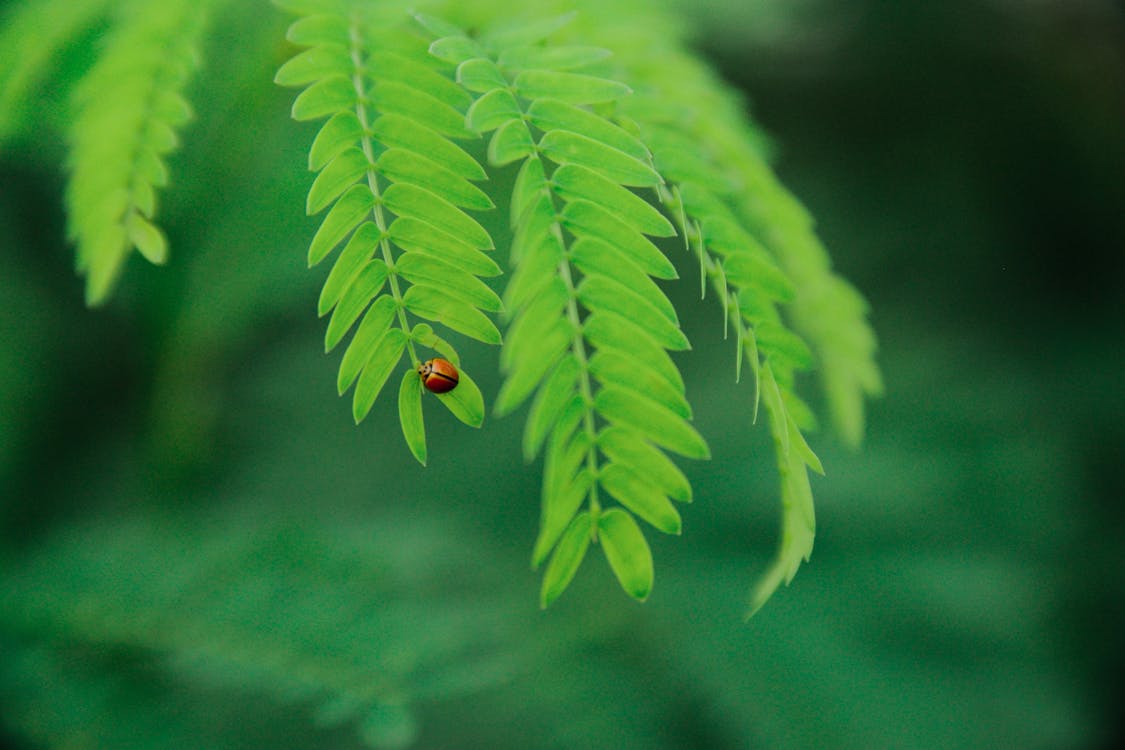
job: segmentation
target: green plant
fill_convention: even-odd
[[[773,435],[783,508],[780,553],[749,598],[751,614],[810,556],[815,524],[808,470],[823,471],[804,434],[815,426],[813,411],[798,394],[800,372],[817,368],[833,423],[848,443],[858,444],[863,430],[863,399],[881,388],[863,299],[833,272],[805,211],[776,180],[767,164],[763,139],[745,118],[743,103],[683,46],[673,16],[633,2],[538,2],[517,19],[502,2],[407,4],[393,0],[278,0],[277,5],[296,16],[287,36],[298,50],[277,72],[277,83],[301,88],[291,112],[298,121],[324,121],[309,150],[308,214],[326,213],[307,250],[310,266],[336,254],[317,308],[329,318],[325,346],[331,351],[352,332],[339,368],[338,391],[353,389],[352,410],[357,423],[368,414],[391,375],[401,371],[398,398],[401,429],[415,458],[426,463],[425,394],[414,369],[433,352],[461,366],[461,384],[437,399],[465,424],[481,427],[486,405],[454,343],[459,335],[501,347],[499,360],[506,377],[493,410],[508,415],[530,400],[522,450],[528,462],[543,454],[542,520],[532,562],[545,565],[540,602],[546,607],[566,589],[592,542],[599,542],[625,592],[643,601],[652,589],[654,562],[637,518],[664,533],[680,533],[678,503],[692,500],[691,484],[668,454],[706,460],[710,447],[695,429],[682,375],[669,352],[690,349],[663,284],[693,265],[732,342],[732,380],[745,379],[755,395],[748,425],[763,411]],[[158,190],[169,182],[166,160],[192,113],[184,93],[190,84],[201,38],[223,22],[222,0],[133,1],[112,6],[111,27],[96,61],[69,95],[75,113],[69,129],[68,218],[90,305],[105,302],[133,248],[155,264],[166,260],[168,244],[156,223]],[[58,4],[63,20],[32,55],[12,42],[0,71],[0,135],[12,131],[55,47],[108,10],[104,1],[24,3],[10,15],[4,38],[18,41],[32,19]],[[477,214],[500,206],[509,217],[510,236],[487,230]],[[500,295],[483,281],[504,273],[491,251],[505,249],[510,273]],[[494,315],[506,324],[503,343]]]

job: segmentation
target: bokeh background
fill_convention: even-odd
[[[174,251],[166,270],[133,261],[111,305],[85,310],[62,217],[64,83],[86,66],[97,29],[61,57],[28,127],[0,146],[0,746],[19,748],[613,747],[618,748],[1110,748],[1125,739],[1120,710],[1125,679],[1125,386],[1125,9],[1107,0],[952,0],[940,3],[710,0],[682,3],[697,47],[749,98],[754,115],[774,137],[779,173],[814,213],[837,267],[870,297],[888,393],[872,405],[865,448],[849,453],[827,432],[814,436],[828,476],[814,478],[819,532],[812,560],[751,622],[741,620],[748,589],[773,552],[778,526],[775,479],[764,426],[750,426],[714,308],[693,301],[691,279],[673,290],[695,350],[681,360],[700,430],[710,438],[715,460],[686,468],[697,491],[681,538],[654,540],[657,588],[644,606],[626,600],[597,554],[551,611],[536,609],[538,578],[526,565],[537,526],[539,469],[519,461],[520,415],[470,431],[436,408],[428,410],[431,462],[423,471],[407,453],[388,397],[358,429],[334,390],[336,357],[322,355],[322,324],[313,313],[322,272],[304,269],[304,247],[315,226],[301,211],[309,180],[302,161],[312,131],[287,119],[291,94],[269,84],[286,50],[282,15],[244,2],[214,40],[195,90],[200,117],[186,132],[160,212]],[[493,350],[465,347],[486,397],[499,387]]]

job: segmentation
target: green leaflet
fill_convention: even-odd
[[[499,127],[504,124],[521,116],[519,105],[512,93],[505,89],[495,89],[474,102],[468,112],[466,119],[470,128],[477,133],[486,133]]]
[[[456,80],[470,92],[486,93],[495,89],[506,88],[508,83],[495,63],[488,59],[478,57],[462,62],[458,67],[456,73]]]
[[[382,234],[373,222],[365,222],[354,232],[334,265],[324,285],[318,303],[318,314],[323,317],[338,303],[360,269],[376,252]]]
[[[376,349],[380,346],[394,319],[397,307],[393,298],[388,295],[382,295],[369,307],[346,350],[339,369],[337,386],[340,396],[353,384],[363,368],[370,366]],[[401,346],[393,361],[398,362],[401,351]]]
[[[352,69],[352,62],[347,50],[344,46],[324,44],[309,48],[291,58],[281,66],[275,75],[274,82],[279,85],[289,87],[306,85],[332,75],[350,76]]]
[[[599,77],[580,74],[547,70],[524,70],[515,77],[514,87],[518,94],[528,100],[533,100],[549,98],[575,105],[586,105],[611,102],[631,93],[631,89],[626,85],[616,81]]]
[[[437,229],[423,221],[409,217],[400,217],[393,221],[388,231],[388,237],[405,250],[412,252],[427,254],[476,276],[495,276],[503,272],[493,259],[476,249],[471,245],[446,232]]]
[[[329,116],[354,106],[357,96],[354,86],[349,79],[341,75],[337,75],[320,80],[298,95],[291,110],[291,116],[298,121],[314,120]]]
[[[493,245],[491,238],[485,229],[472,218],[439,195],[414,185],[396,183],[385,191],[382,198],[383,205],[398,216],[414,218],[429,224],[434,228],[465,240],[475,248],[491,249]]]
[[[599,391],[595,399],[595,409],[611,423],[626,425],[638,431],[655,444],[689,458],[706,459],[710,457],[710,451],[702,437],[681,417],[665,407],[633,392],[617,387],[606,387]]]
[[[386,82],[401,84],[415,92],[422,93],[463,115],[465,109],[472,102],[472,97],[452,80],[422,62],[429,59],[421,56],[418,62],[403,54],[385,49],[380,49],[371,53],[366,60],[366,73],[376,81],[378,86]]]
[[[479,388],[463,368],[459,372],[459,381],[456,387],[447,393],[435,394],[439,401],[456,417],[464,423],[472,427],[479,428],[483,422],[485,410],[483,397]]]
[[[586,339],[599,348],[623,353],[645,365],[650,370],[659,375],[680,393],[684,391],[684,383],[678,369],[667,354],[646,331],[625,318],[608,311],[597,311],[586,318],[583,330]]]
[[[560,165],[572,164],[584,167],[622,185],[633,187],[653,187],[662,184],[663,180],[655,169],[641,161],[585,135],[561,130],[551,130],[539,141],[538,148],[550,159]]]
[[[658,490],[672,499],[682,502],[692,502],[692,492],[690,483],[679,468],[663,453],[646,441],[641,433],[622,426],[612,426],[603,430],[598,437],[598,446],[600,450],[617,463],[628,466],[651,482]]]
[[[420,379],[414,371],[406,371],[400,385],[398,402],[400,423],[408,446],[416,459],[424,466],[427,459],[427,451],[421,399],[423,387]]]
[[[566,319],[559,319],[557,323],[544,335],[535,342],[534,348],[526,357],[518,359],[511,369],[497,398],[496,405],[497,414],[502,416],[518,408],[532,393],[566,350],[571,346],[573,339],[573,330]]]
[[[654,573],[652,556],[648,544],[634,519],[627,513],[618,509],[609,509],[598,517],[598,536],[608,562],[623,589],[631,596],[639,601],[646,600],[653,586]]]
[[[370,95],[371,102],[377,111],[384,114],[395,114],[421,123],[442,135],[454,138],[469,139],[473,138],[473,133],[466,128],[464,115],[447,103],[429,94],[395,81],[389,81],[377,85]]]
[[[508,49],[502,52],[499,57],[499,65],[504,68],[521,70],[532,69],[558,71],[567,71],[592,65],[612,57],[612,51],[600,47],[580,46],[563,46],[535,47],[527,46]]]
[[[363,185],[355,185],[348,190],[336,203],[329,212],[311,242],[308,254],[308,262],[310,267],[317,265],[363,221],[367,218],[375,204],[375,199],[369,188]]]
[[[579,373],[579,365],[573,357],[564,357],[559,363],[538,391],[530,409],[525,428],[522,445],[525,461],[531,462],[538,453],[550,429],[558,419],[574,391]]]
[[[545,609],[562,594],[573,579],[588,549],[592,524],[590,514],[584,511],[573,519],[555,548],[544,574],[540,595],[540,606]]]
[[[442,323],[453,330],[485,343],[498,344],[502,341],[500,332],[486,316],[469,304],[450,297],[441,289],[429,286],[414,285],[404,294],[403,301],[406,309],[422,318]]]
[[[639,268],[635,263],[615,252],[613,247],[602,241],[585,235],[570,245],[570,261],[584,274],[605,277],[629,288],[632,292],[641,296],[670,320],[677,321],[677,316],[674,307],[661,288],[655,284],[651,277]]]
[[[414,284],[419,284],[446,290],[453,297],[477,308],[491,312],[499,312],[502,308],[501,300],[487,285],[471,274],[434,256],[419,252],[408,252],[403,255],[396,264],[395,270],[398,275]]]
[[[415,185],[442,196],[453,205],[476,210],[487,210],[495,207],[492,200],[482,191],[471,183],[428,158],[409,150],[393,148],[384,152],[377,161],[375,166],[386,178],[399,183],[407,183]]]
[[[334,158],[360,141],[363,136],[363,130],[354,112],[344,111],[335,114],[321,127],[310,149],[308,164],[309,169],[315,171],[322,169]]]
[[[372,137],[379,142],[389,147],[406,149],[425,157],[441,165],[446,169],[467,180],[478,181],[488,178],[485,171],[465,150],[446,137],[420,123],[399,115],[385,114],[376,119],[370,129]]]
[[[343,151],[334,158],[321,170],[310,189],[307,200],[306,211],[309,215],[317,214],[337,199],[372,168],[362,150],[354,147]]]
[[[554,172],[551,182],[559,196],[567,200],[588,200],[598,205],[639,232],[655,236],[667,237],[676,235],[675,228],[662,214],[633,192],[585,167],[570,164],[561,167]]]
[[[548,493],[543,511],[540,532],[533,549],[532,564],[535,569],[539,566],[559,541],[587,498],[593,483],[589,473],[581,471],[557,491]]]
[[[659,487],[641,475],[627,469],[624,465],[613,462],[602,468],[599,477],[599,481],[606,491],[625,507],[663,533],[679,535],[681,531],[681,520],[679,514],[668,498],[660,491]]]
[[[490,140],[488,150],[488,162],[495,166],[503,166],[521,159],[526,159],[535,152],[535,144],[530,131],[525,123],[521,120],[511,120],[498,128]]]
[[[624,225],[610,213],[592,202],[579,200],[568,203],[562,213],[562,223],[569,230],[580,237],[591,237],[602,241],[624,254],[648,275],[663,279],[673,279],[678,277],[676,270],[664,254],[650,241],[638,232]]]
[[[625,286],[607,277],[599,276],[588,276],[578,285],[577,298],[588,310],[606,310],[629,318],[642,327],[665,349],[676,350],[686,350],[691,348],[686,337],[679,328],[678,322],[671,320],[657,307]]]
[[[340,341],[374,297],[379,293],[387,279],[388,270],[383,260],[373,259],[360,269],[333,312],[326,334],[325,345],[326,352],[332,350]]]
[[[401,359],[408,337],[398,328],[390,328],[379,341],[361,372],[353,394],[353,417],[358,424],[367,415],[394,368]],[[412,371],[407,371],[407,375],[413,375]]]
[[[541,99],[532,103],[527,112],[529,121],[542,132],[559,131],[578,133],[643,164],[652,164],[648,148],[638,139],[617,125],[591,112],[557,100]]]
[[[692,418],[692,409],[682,391],[667,381],[664,377],[653,370],[645,360],[638,358],[627,350],[607,348],[598,350],[589,360],[589,370],[603,385],[614,385],[637,392],[646,398],[660,404],[685,419]]]

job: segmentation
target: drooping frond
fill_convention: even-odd
[[[452,80],[453,66],[430,55],[423,30],[397,3],[335,2],[278,2],[301,16],[289,30],[289,41],[306,48],[278,70],[277,83],[304,88],[292,107],[296,120],[326,120],[310,147],[309,168],[318,172],[308,195],[308,214],[328,211],[309,248],[309,265],[317,265],[341,245],[318,302],[321,316],[332,312],[326,336],[326,350],[334,349],[354,326],[355,330],[340,364],[338,387],[341,394],[354,385],[353,416],[362,421],[405,353],[411,366],[404,374],[399,391],[400,420],[409,447],[423,465],[427,458],[422,408],[422,380],[413,372],[421,363],[418,348],[429,349],[460,366],[456,349],[426,322],[411,323],[412,316],[486,343],[499,344],[502,336],[486,314],[500,311],[501,300],[480,278],[500,274],[500,268],[485,252],[495,247],[489,234],[468,212],[492,209],[492,199],[473,183],[487,178],[482,166],[456,142],[477,138],[464,122],[472,97]],[[479,427],[484,417],[483,397],[471,378],[462,370],[457,387],[437,397],[464,423]]]
[[[109,0],[24,0],[9,7],[0,19],[0,143],[18,128],[36,92],[50,69],[52,60],[71,39],[89,25],[109,5]]]
[[[133,247],[154,265],[167,262],[167,239],[153,221],[157,207],[157,190],[168,183],[167,155],[179,145],[178,129],[191,118],[191,109],[183,93],[197,67],[196,45],[213,0],[134,0],[120,6],[97,63],[79,83],[73,97],[75,116],[71,130],[70,177],[67,189],[69,233],[77,245],[77,268],[86,278],[86,303],[96,305],[107,299]]]
[[[679,534],[682,521],[672,501],[690,501],[690,485],[664,451],[699,459],[710,457],[707,444],[688,422],[691,416],[681,376],[667,352],[690,348],[670,302],[653,280],[676,278],[675,268],[649,238],[674,235],[673,225],[634,191],[664,184],[644,144],[598,112],[631,92],[627,86],[602,72],[610,52],[596,47],[555,45],[543,40],[570,19],[564,17],[539,23],[493,26],[476,41],[431,20],[431,28],[447,33],[431,45],[432,54],[457,65],[457,80],[477,96],[467,115],[470,128],[490,135],[488,154],[492,166],[520,164],[511,202],[513,275],[503,297],[511,323],[501,362],[507,378],[497,400],[496,412],[506,415],[533,396],[524,436],[525,459],[545,452],[541,527],[532,558],[536,567],[549,559],[541,590],[541,604],[546,607],[566,589],[592,541],[599,542],[626,593],[643,601],[652,589],[652,555],[635,517],[663,532]]]
[[[838,427],[848,442],[855,442],[862,429],[863,395],[878,390],[878,371],[873,361],[874,337],[864,317],[865,309],[858,293],[832,273],[805,212],[776,179],[761,156],[760,140],[745,117],[743,103],[718,81],[706,66],[682,49],[671,26],[652,14],[623,22],[619,13],[600,13],[593,3],[581,31],[586,38],[613,40],[624,78],[635,90],[635,95],[619,101],[615,117],[618,123],[635,129],[653,151],[656,166],[668,181],[656,191],[678,224],[699,264],[702,285],[711,286],[722,313],[724,331],[735,338],[735,379],[741,379],[743,360],[749,365],[754,396],[754,421],[762,403],[774,438],[780,475],[783,516],[779,557],[752,592],[750,612],[755,611],[783,581],[790,581],[801,562],[810,556],[816,524],[807,470],[824,471],[801,432],[816,425],[812,411],[796,393],[796,373],[818,367]]]

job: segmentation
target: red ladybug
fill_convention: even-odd
[[[446,393],[456,387],[459,381],[459,374],[457,368],[447,360],[440,358],[433,358],[418,366],[418,372],[426,389],[434,393]]]

